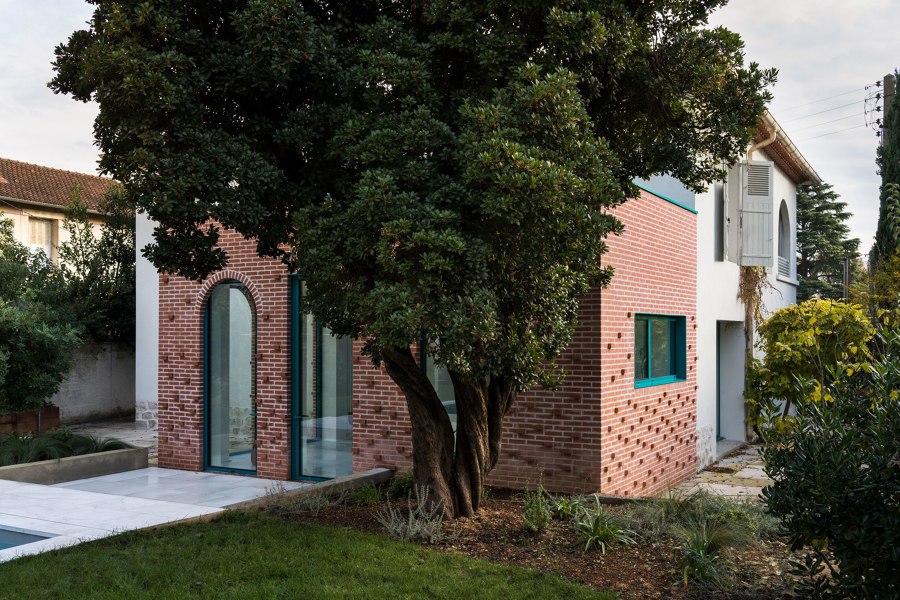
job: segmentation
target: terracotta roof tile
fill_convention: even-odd
[[[64,207],[70,202],[72,189],[76,185],[81,188],[81,198],[89,210],[98,211],[104,192],[117,183],[112,179],[26,163],[0,157],[0,197],[31,203]]]

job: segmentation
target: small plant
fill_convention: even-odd
[[[390,481],[386,490],[386,496],[391,499],[405,499],[410,497],[413,493],[415,484],[412,470],[398,471]]]
[[[552,506],[553,512],[558,519],[573,519],[584,509],[579,498],[575,497],[562,496],[554,499]]]
[[[585,552],[596,546],[605,554],[607,545],[614,543],[632,544],[636,542],[634,532],[621,527],[610,518],[601,508],[599,501],[595,496],[596,504],[595,509],[590,511],[582,508],[581,513],[575,523],[575,528],[585,543]]]
[[[5,466],[47,460],[53,460],[67,457],[128,448],[133,446],[121,441],[111,438],[96,438],[90,435],[76,434],[68,432],[55,431],[34,435],[26,435],[10,434],[0,435],[0,466]]]
[[[546,493],[540,481],[534,491],[526,489],[524,493],[525,498],[522,516],[523,522],[527,530],[533,533],[537,533],[544,530],[550,522],[552,518],[549,501]]]
[[[395,509],[389,501],[384,510],[376,515],[377,520],[388,532],[394,538],[403,541],[411,541],[416,540],[434,544],[442,541],[445,537],[443,530],[443,506],[439,503],[431,502],[427,486],[414,486],[415,504],[411,494],[407,501],[407,511],[405,516],[401,509]]]
[[[721,585],[724,575],[724,565],[718,551],[713,549],[701,531],[694,531],[678,548],[679,560],[684,586],[691,581],[698,581],[716,586]]]
[[[377,486],[370,482],[368,482],[357,488],[352,494],[351,503],[357,506],[366,507],[373,506],[380,501],[380,492]]]

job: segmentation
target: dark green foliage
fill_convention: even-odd
[[[637,194],[631,180],[666,171],[694,189],[723,175],[721,169],[745,148],[770,96],[766,90],[776,73],[745,65],[741,38],[723,28],[704,29],[709,13],[725,0],[636,3],[483,0],[411,2],[279,0],[231,0],[199,6],[173,0],[98,0],[90,27],[57,48],[53,89],[101,106],[95,129],[102,169],[122,183],[128,195],[159,224],[147,255],[159,269],[197,279],[225,266],[228,254],[216,245],[222,226],[256,239],[258,254],[280,257],[307,279],[303,307],[337,334],[367,339],[364,352],[385,363],[410,404],[416,481],[427,485],[449,513],[476,511],[485,474],[496,464],[504,416],[519,389],[560,381],[553,362],[571,339],[580,297],[613,274],[599,265],[607,235],[622,230],[608,209]],[[410,347],[422,339],[433,362],[451,370],[459,413],[457,439],[426,378],[414,366]]]
[[[811,402],[798,405],[796,418],[785,426],[772,429],[766,434],[764,455],[773,485],[764,489],[763,494],[771,511],[782,519],[795,550],[805,548],[810,552],[809,569],[814,570],[825,563],[832,581],[813,585],[818,588],[831,587],[834,597],[900,598],[900,480],[900,332],[882,331],[875,345],[876,353],[871,370],[861,371],[828,387],[827,392],[834,402]],[[796,384],[801,388],[809,384],[799,379]]]
[[[585,552],[594,547],[599,549],[605,555],[607,546],[615,543],[624,544],[632,544],[636,543],[634,532],[622,527],[604,511],[600,505],[599,499],[595,497],[595,506],[592,510],[581,506],[574,524],[576,531],[585,543]]]
[[[98,238],[89,220],[87,210],[76,193],[67,209],[63,228],[69,232],[69,240],[59,245],[60,270],[65,283],[61,289],[62,297],[56,302],[71,307],[74,322],[80,324],[85,339],[96,343],[111,342],[134,344],[135,328],[135,224],[134,209],[120,189],[112,189],[99,209],[105,214]]]
[[[407,499],[413,495],[415,483],[411,469],[397,472],[396,472],[388,484],[386,491],[386,496],[390,499]]]
[[[524,492],[524,501],[522,513],[523,524],[528,531],[532,533],[539,533],[545,529],[552,519],[552,515],[548,496],[540,482],[534,491],[527,489]]]
[[[72,366],[74,349],[80,340],[77,329],[69,324],[69,312],[66,306],[52,302],[64,287],[63,280],[42,252],[34,254],[12,238],[12,221],[0,220],[0,413],[22,411],[41,407],[46,400],[56,392],[63,378]]]
[[[855,269],[859,258],[859,238],[848,239],[850,231],[846,222],[852,215],[846,211],[846,203],[838,200],[840,196],[826,183],[801,186],[798,190],[797,201],[797,251],[799,255],[797,266],[798,289],[797,296],[798,301],[804,301],[815,295],[822,298],[843,299],[843,266],[845,257],[851,258],[851,268]]]
[[[4,466],[56,459],[73,456],[131,448],[130,444],[111,438],[96,438],[90,435],[76,434],[64,429],[60,429],[37,435],[24,435],[10,434],[0,435],[0,467]]]
[[[881,200],[875,242],[870,255],[872,266],[878,269],[880,262],[900,252],[900,96],[895,92],[891,107],[887,110],[883,128],[883,144],[878,148],[877,163],[881,177]]]
[[[374,484],[370,482],[355,489],[352,494],[350,499],[351,503],[357,506],[367,507],[376,505],[381,499],[381,494],[379,488]]]

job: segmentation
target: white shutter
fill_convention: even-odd
[[[43,251],[48,258],[52,258],[52,221],[44,219],[29,218],[29,246],[33,252],[39,251]]]
[[[773,163],[766,161],[749,161],[742,163],[742,188],[743,196],[741,220],[742,224],[742,247],[740,264],[744,266],[755,266],[772,267],[773,260]]]

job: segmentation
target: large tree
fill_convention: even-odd
[[[871,268],[878,268],[882,262],[889,260],[900,251],[900,98],[896,92],[891,99],[885,99],[891,104],[885,106],[885,117],[882,142],[878,149],[876,162],[882,179],[879,216],[875,242],[870,256]]]
[[[797,193],[797,275],[799,286],[797,294],[798,301],[807,300],[814,296],[832,299],[843,298],[843,267],[845,258],[851,258],[851,267],[855,269],[859,258],[859,238],[849,238],[850,229],[846,222],[852,215],[846,211],[846,203],[839,200],[840,196],[826,183],[801,186]]]
[[[260,255],[279,256],[307,278],[304,306],[337,334],[366,339],[365,352],[383,365],[405,394],[411,420],[415,479],[429,487],[450,515],[468,515],[477,510],[484,478],[498,460],[503,419],[521,389],[558,377],[553,364],[574,330],[579,296],[612,275],[598,264],[606,235],[621,228],[607,209],[636,194],[631,179],[667,172],[696,189],[722,174],[720,168],[744,150],[767,100],[775,72],[744,64],[741,38],[723,28],[704,30],[708,14],[726,0],[659,1],[517,0],[223,0],[208,4],[169,0],[93,0],[97,6],[89,30],[75,32],[57,51],[53,89],[101,105],[95,128],[102,169],[120,180],[139,206],[158,223],[148,256],[159,269],[198,279],[227,264],[227,252],[216,244],[222,226],[256,239]],[[458,420],[456,439],[443,406],[411,350],[422,339],[435,363],[447,366],[456,392]]]

